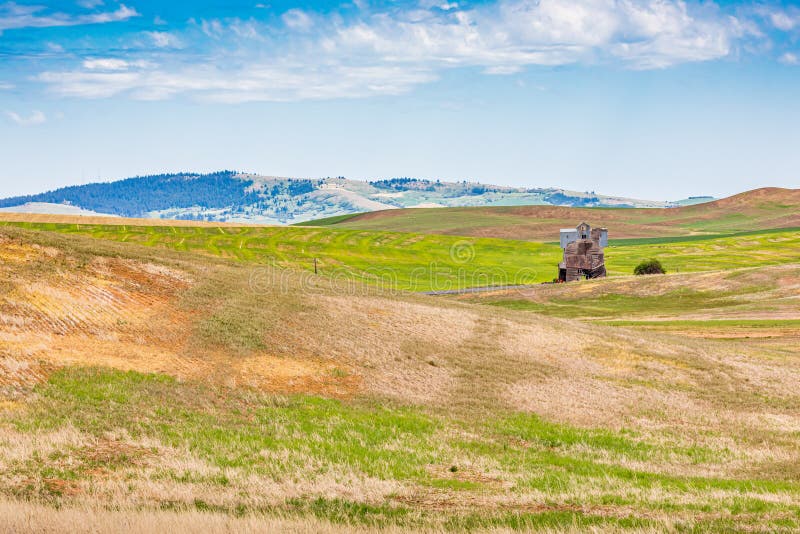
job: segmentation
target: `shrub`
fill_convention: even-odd
[[[666,271],[658,259],[649,259],[649,260],[645,260],[635,267],[634,272],[635,275],[664,274],[666,273]]]

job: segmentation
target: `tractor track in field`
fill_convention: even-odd
[[[163,267],[125,259],[96,257],[87,264],[77,267],[61,251],[0,239],[4,251],[0,263],[0,278],[5,282],[0,293],[0,396],[15,397],[24,394],[56,368],[73,363],[135,367],[143,364],[145,359],[173,361],[164,367],[191,369],[196,365],[173,357],[185,334],[185,321],[172,305],[178,293],[191,284],[186,274]]]

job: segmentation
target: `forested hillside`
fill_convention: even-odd
[[[118,181],[66,187],[43,193],[0,200],[0,211],[58,213],[79,208],[92,213],[130,217],[287,224],[322,218],[397,208],[428,207],[554,205],[576,207],[671,207],[678,203],[639,200],[601,195],[593,191],[577,192],[551,188],[524,188],[490,185],[467,181],[451,182],[404,177],[367,181],[350,180],[343,177],[311,179],[272,177],[228,171],[206,174],[185,172],[136,177]]]
[[[316,185],[310,180],[299,180],[289,179],[276,182],[267,187],[259,185],[234,171],[222,171],[208,174],[179,173],[136,177],[114,182],[71,186],[39,194],[9,198],[0,200],[0,208],[7,208],[32,203],[44,203],[73,206],[100,213],[125,217],[149,217],[167,214],[169,218],[182,219],[225,220],[254,211],[269,212],[280,197],[296,197],[313,191]]]
[[[202,175],[186,174],[166,174],[132,178],[110,183],[99,183],[63,188],[40,194],[0,200],[0,207],[10,207],[32,202],[40,202],[56,204],[69,204],[97,212],[129,217],[141,217],[149,212],[175,208],[186,208],[194,206],[201,206],[209,208],[223,208],[235,205],[256,203],[260,196],[250,189],[254,183],[234,178],[237,174],[231,170],[214,173]]]

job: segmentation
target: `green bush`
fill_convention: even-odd
[[[649,260],[645,260],[640,263],[635,267],[634,272],[635,275],[664,274],[666,273],[666,271],[658,259],[650,259]]]

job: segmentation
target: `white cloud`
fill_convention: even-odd
[[[99,6],[104,4],[104,0],[80,0],[76,3],[82,7],[86,8],[87,9],[92,9]]]
[[[64,51],[64,47],[57,43],[49,42],[45,44],[47,51],[57,54],[63,53]]]
[[[310,30],[313,25],[313,21],[309,15],[299,9],[291,9],[282,15],[282,18],[287,27],[295,30],[304,31]]]
[[[130,61],[117,58],[88,58],[83,60],[82,67],[88,71],[96,72],[98,71],[109,72],[126,71],[132,69],[143,69],[150,68],[154,65],[146,60],[140,60]]]
[[[20,126],[34,126],[43,124],[47,121],[46,115],[41,111],[35,110],[28,116],[24,116],[12,111],[6,111],[6,116]]]
[[[775,28],[784,31],[790,31],[800,25],[800,11],[794,8],[791,12],[785,11],[773,11],[768,14],[770,21]]]
[[[210,21],[204,20],[201,21],[201,29],[203,33],[210,37],[217,39],[221,38],[224,33],[222,22],[215,19]]]
[[[145,33],[152,41],[155,46],[159,48],[181,48],[183,45],[181,39],[175,35],[168,32],[149,31]]]
[[[89,24],[96,24],[126,20],[139,15],[135,9],[129,8],[122,4],[114,11],[75,15],[58,12],[46,13],[45,6],[29,5],[20,5],[12,2],[0,5],[0,32],[11,29],[69,26]]]
[[[158,100],[184,94],[203,99],[231,102],[258,100],[291,100],[358,97],[401,93],[438,78],[443,71],[454,68],[475,68],[489,75],[514,74],[532,66],[609,63],[633,69],[665,68],[681,63],[716,60],[731,55],[740,40],[756,35],[757,29],[749,22],[725,13],[713,3],[688,3],[681,0],[503,0],[470,8],[439,0],[424,0],[419,8],[359,11],[346,19],[339,15],[322,16],[295,9],[283,13],[279,28],[251,20],[204,20],[192,26],[194,32],[209,37],[207,60],[188,65],[160,52],[158,65],[144,61],[89,59],[80,68],[43,72],[38,78],[59,94],[91,98],[119,95]],[[168,48],[177,36],[164,32],[147,32],[156,46]],[[276,33],[282,37],[273,42],[267,40]]]
[[[703,61],[727,56],[738,31],[733,19],[721,15],[712,8],[697,8],[693,14],[684,2],[668,0],[576,0],[504,0],[496,4],[471,10],[455,10],[436,16],[427,11],[427,16],[399,17],[380,16],[338,29],[332,44],[348,52],[368,50],[385,59],[396,61],[416,60],[459,66],[481,66],[488,72],[508,72],[529,65],[556,65],[586,61],[592,62],[606,57],[622,59],[633,68],[658,68],[688,61]]]
[[[451,2],[439,0],[420,0],[419,6],[425,9],[429,9],[436,8],[444,11],[448,11],[453,9],[457,9],[460,5],[456,2]]]
[[[10,90],[15,88],[15,85],[11,83],[7,82],[0,81],[0,90]]]
[[[142,69],[119,72],[45,72],[38,79],[52,85],[60,95],[87,98],[102,98],[123,94],[142,100],[159,100],[190,91],[203,100],[231,103],[253,101],[283,101],[365,97],[381,94],[401,94],[420,84],[432,81],[435,77],[428,72],[386,66],[366,67],[349,66],[341,64],[311,66],[306,64],[280,64],[276,65],[252,65],[234,72],[224,71],[215,66],[201,66],[176,72],[165,69]]]
[[[261,40],[260,29],[259,24],[253,20],[243,20],[236,18],[223,20],[217,19],[205,20],[201,20],[199,27],[202,33],[211,38],[224,44],[228,44],[238,38],[248,40]],[[194,25],[196,22],[191,21]]]
[[[621,22],[625,37],[614,43],[610,48],[612,55],[626,60],[634,68],[645,69],[662,68],[681,63],[713,60],[727,56],[730,52],[734,39],[741,35],[741,29],[735,20],[719,20],[714,13],[692,15],[688,12],[686,4],[681,2],[670,3],[654,1],[643,5],[635,5],[629,2],[625,7],[625,16]]]
[[[229,22],[228,26],[233,35],[239,38],[246,39],[261,40],[261,37],[258,24],[254,21],[242,21],[238,19],[235,19]]]
[[[83,68],[90,70],[98,70],[111,71],[128,70],[129,64],[126,60],[111,58],[98,58],[96,59],[87,59],[83,61]]]
[[[86,24],[103,23],[127,20],[128,19],[139,15],[135,9],[121,5],[116,11],[110,12],[87,15],[76,17],[75,22],[78,24]]]
[[[796,53],[787,52],[780,56],[779,61],[785,64],[790,65],[800,65],[800,58]]]

